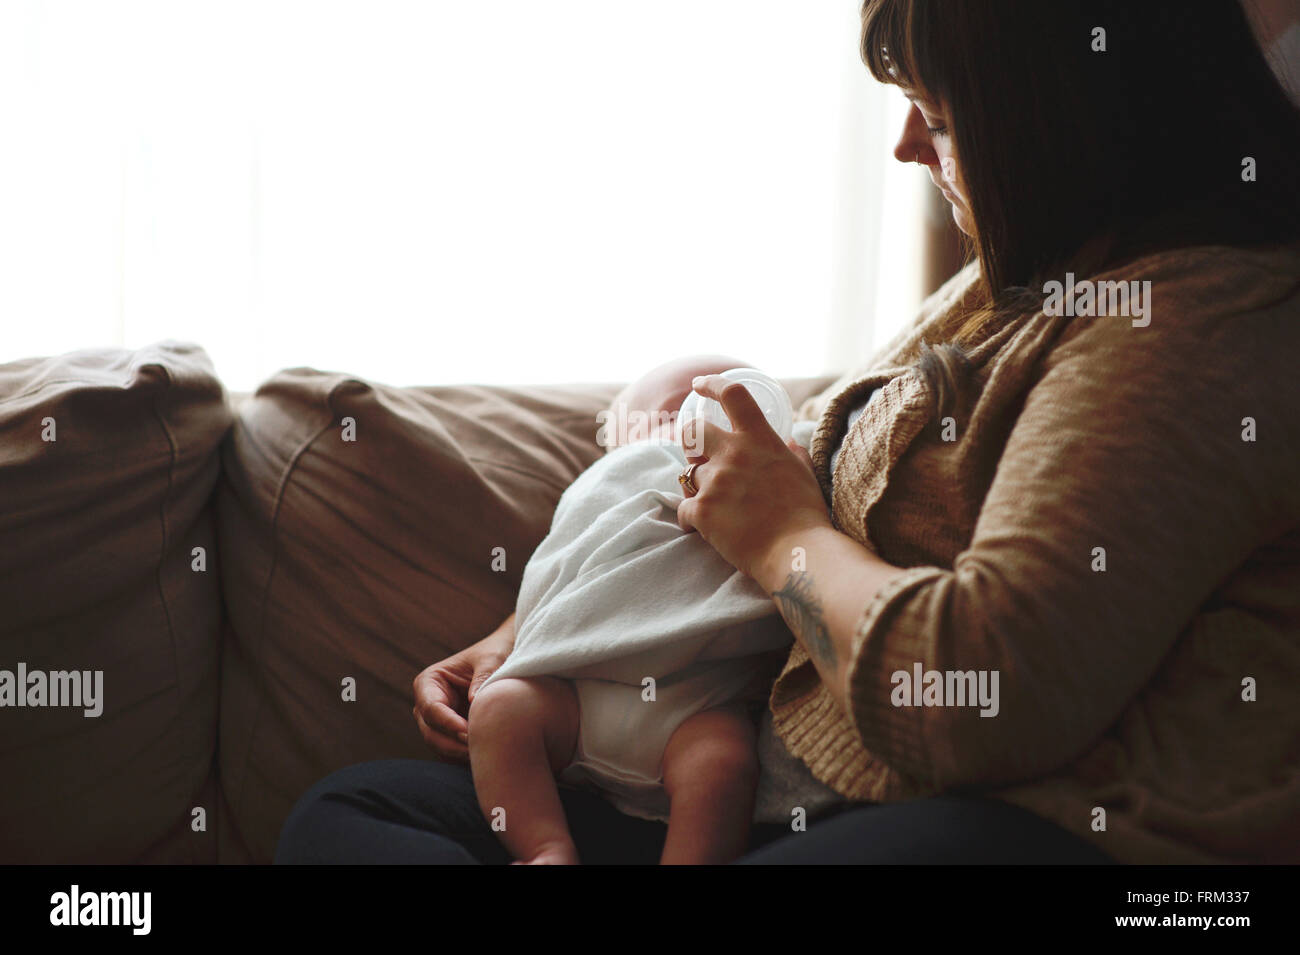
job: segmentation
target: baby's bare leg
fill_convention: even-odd
[[[575,692],[570,682],[550,677],[503,678],[477,692],[469,712],[469,753],[474,783],[481,810],[490,823],[501,817],[505,826],[497,835],[518,862],[529,864],[575,864],[579,861],[557,790],[555,775],[572,761],[578,733],[579,711]]]
[[[660,864],[710,864],[730,862],[744,853],[748,842],[759,771],[754,723],[737,706],[702,711],[685,720],[671,736],[663,757],[664,785],[670,799],[670,821]]]

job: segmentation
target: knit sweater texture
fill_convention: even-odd
[[[1149,325],[1124,316],[1072,317],[1035,310],[983,331],[968,348],[970,363],[945,422],[936,420],[931,387],[915,367],[921,341],[937,342],[936,329],[984,300],[976,262],[967,266],[924,303],[916,319],[868,363],[802,405],[798,417],[818,421],[811,457],[836,528],[905,572],[866,602],[851,646],[848,713],[828,693],[803,646],[797,642],[771,692],[774,733],[817,779],[850,801],[893,802],[949,791],[981,793],[1022,806],[1130,863],[1300,862],[1300,247],[1261,250],[1206,247],[1159,252],[1090,279],[1150,283]],[[942,674],[998,671],[997,716],[970,705],[898,705],[899,672],[914,675],[916,666]],[[881,390],[845,434],[847,413],[880,385]],[[841,445],[833,481],[828,458]]]

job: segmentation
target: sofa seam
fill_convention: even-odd
[[[152,365],[161,371],[165,385],[155,396],[151,406],[152,410],[169,448],[167,488],[161,502],[159,515],[162,537],[155,579],[160,604],[166,622],[172,656],[174,709],[177,727],[185,725],[183,709],[181,668],[177,643],[176,628],[163,581],[167,558],[172,537],[169,521],[169,506],[172,502],[176,488],[177,444],[174,436],[167,425],[166,417],[160,406],[170,397],[175,383],[169,369],[160,363]],[[194,848],[191,842],[186,854],[194,864]]]
[[[278,567],[279,549],[278,523],[285,493],[303,455],[334,425],[333,394],[343,382],[336,382],[325,395],[325,406],[330,418],[322,426],[303,441],[291,456],[277,487],[270,522],[271,561],[262,587],[255,644],[259,658],[266,638],[266,624],[271,586]],[[229,802],[232,815],[242,804],[255,739],[267,702],[267,693],[259,692],[247,742],[242,760],[238,791]],[[236,422],[243,417],[242,408]],[[250,666],[256,659],[250,656]]]
[[[69,384],[79,386],[80,391],[103,391],[108,392],[123,391],[129,388],[131,380],[130,371],[150,366],[162,368],[157,362],[148,362],[129,369],[122,385],[117,385],[106,382],[87,383],[84,378],[69,377],[45,379],[32,385],[23,391],[0,397],[0,405],[11,403],[29,397],[37,395],[52,385]]]

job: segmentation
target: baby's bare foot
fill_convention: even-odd
[[[540,847],[530,858],[516,860],[510,864],[523,865],[578,865],[579,861],[576,849],[571,843],[548,843]]]

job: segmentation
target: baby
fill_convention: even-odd
[[[699,534],[683,532],[675,520],[685,456],[675,437],[676,415],[695,377],[745,365],[736,359],[707,356],[683,359],[656,368],[621,391],[602,419],[606,455],[580,476],[561,498],[549,533],[525,567],[516,616],[516,644],[510,656],[477,693],[469,710],[469,755],[480,808],[519,864],[573,864],[579,861],[558,794],[557,781],[596,790],[626,814],[668,821],[662,864],[721,863],[738,857],[747,845],[759,772],[755,743],[755,718],[793,638],[766,593],[722,558]]]

